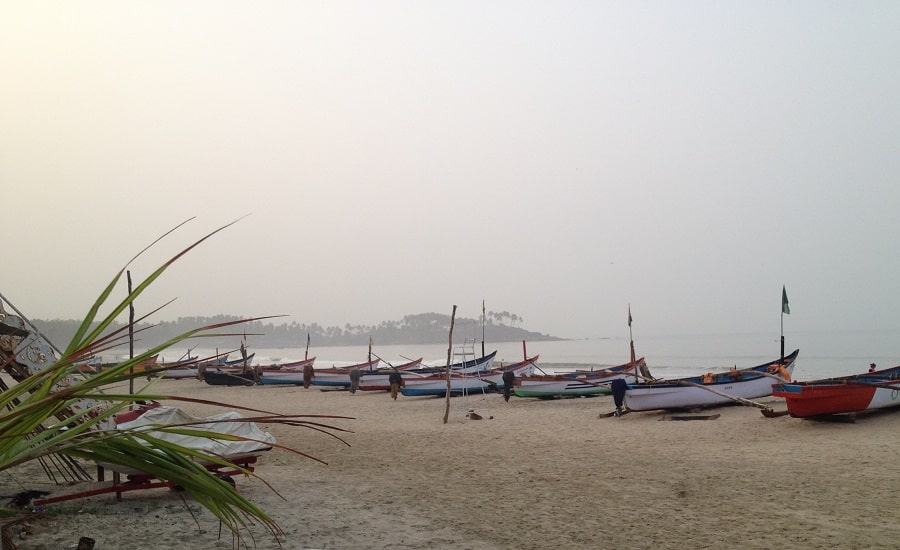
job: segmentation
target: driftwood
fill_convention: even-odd
[[[721,414],[715,413],[717,414],[703,415],[666,415],[662,416],[657,420],[664,421],[679,421],[702,420],[714,420],[719,418]]]

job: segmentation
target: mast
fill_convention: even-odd
[[[310,343],[310,335],[308,332],[307,339],[306,349],[305,351],[304,360],[308,359],[308,351]]]
[[[485,355],[485,317],[486,319],[485,310],[485,302],[483,298],[482,311],[482,339],[481,343],[482,359]]]

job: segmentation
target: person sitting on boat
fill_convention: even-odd
[[[876,364],[871,362],[868,373],[869,372],[871,373],[876,371]]]

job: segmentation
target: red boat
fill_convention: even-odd
[[[887,369],[841,377],[802,382],[774,384],[772,396],[785,398],[789,415],[801,418],[852,413],[900,406],[900,366]]]

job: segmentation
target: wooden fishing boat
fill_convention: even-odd
[[[362,372],[360,380],[359,389],[365,391],[388,391],[390,388],[389,376],[394,370],[398,371],[402,374],[419,369],[423,360],[421,357],[415,360],[389,368],[382,368],[375,371]]]
[[[433,375],[414,378],[404,378],[399,391],[405,396],[446,396],[448,389],[447,375],[443,375]],[[491,391],[496,391],[497,387],[494,383],[474,375],[455,374],[451,373],[450,382],[450,395],[457,395],[465,393],[481,393]]]
[[[225,366],[228,360],[229,354],[223,354],[223,355],[204,360],[198,363],[198,367],[220,367]]]
[[[248,367],[259,374],[259,384],[302,384],[303,370],[306,365],[313,365],[316,358],[314,357],[301,360],[282,364],[258,365]],[[244,367],[231,367],[223,366],[216,369],[217,371],[238,374],[244,372]]]
[[[80,364],[78,367],[79,371],[88,374],[98,373],[118,366],[126,360],[116,362],[96,362],[84,364]],[[158,353],[142,361],[130,369],[133,372],[139,372],[152,369],[158,367]]]
[[[516,396],[549,399],[561,397],[569,397],[592,396],[612,393],[609,386],[614,379],[629,379],[636,380],[638,370],[646,367],[644,357],[624,364],[594,371],[580,371],[574,373],[524,376],[516,380],[513,391]]]
[[[460,374],[474,374],[480,372],[485,372],[491,370],[497,351],[495,350],[494,352],[479,358],[459,362],[451,364],[450,369]],[[446,366],[442,367],[438,366],[439,369],[446,369]]]
[[[536,355],[532,357],[516,363],[491,369],[488,373],[474,374],[478,377],[493,384],[496,388],[501,390],[505,388],[505,383],[503,377],[504,373],[508,372],[512,372],[514,377],[517,379],[530,376],[537,367],[535,366],[540,355]]]
[[[788,412],[793,417],[804,418],[829,415],[854,413],[885,408],[900,407],[900,366],[859,374],[840,377],[800,382],[773,384],[773,396],[785,398]]]
[[[289,371],[294,370],[303,372],[302,371],[305,366],[314,364],[316,357],[315,356],[301,360],[261,367],[263,371],[270,370]]]
[[[373,371],[377,369],[380,360],[376,358],[366,362],[350,366],[315,369],[313,378],[311,380],[311,385],[338,387],[350,387],[350,371],[355,368],[359,369],[361,373],[367,371]]]
[[[236,386],[250,386],[255,385],[256,381],[255,374],[251,371],[244,373],[210,369],[202,370],[202,379],[208,384],[213,385]]]
[[[450,379],[450,395],[457,395],[467,393],[495,392],[504,388],[503,374],[508,371],[513,372],[514,376],[520,376],[530,372],[533,368],[538,356],[530,358],[514,364],[485,371],[478,371],[474,373],[460,372],[460,369],[454,370],[451,364]],[[400,392],[406,396],[446,396],[448,387],[446,367],[440,372],[422,376],[410,371],[404,378],[401,384]],[[491,355],[491,363],[496,352]]]
[[[168,379],[181,379],[192,378],[199,379],[200,377],[199,372],[196,366],[182,366],[180,367],[170,367],[161,373],[161,378]]]
[[[624,397],[625,407],[631,411],[641,411],[665,409],[687,409],[717,406],[744,400],[749,400],[771,395],[773,382],[789,380],[799,349],[787,356],[752,368],[677,379],[655,381],[650,383],[628,384]]]
[[[269,368],[261,368],[259,383],[263,385],[303,385],[304,367],[314,365],[315,357],[279,365]]]
[[[240,368],[244,366],[250,366],[255,357],[255,352],[246,356],[246,358],[243,357],[239,359],[231,360],[226,360],[223,366],[230,368]]]

